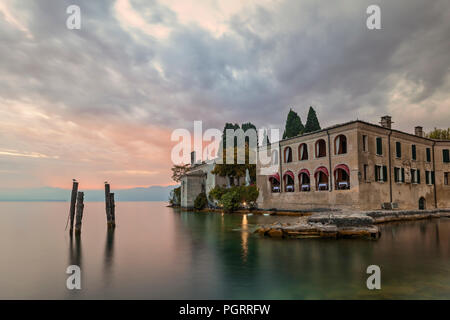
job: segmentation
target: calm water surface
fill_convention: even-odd
[[[448,218],[381,225],[382,237],[377,241],[355,240],[281,240],[262,238],[251,233],[256,224],[283,220],[288,218],[245,215],[229,215],[180,212],[167,207],[161,202],[118,202],[116,210],[117,227],[114,233],[107,233],[103,202],[86,202],[81,239],[70,238],[65,226],[69,203],[45,202],[28,203],[0,202],[0,299],[117,299],[355,299],[405,298],[422,299],[450,299],[450,222]],[[65,286],[67,277],[65,270],[71,264],[81,265],[82,274],[82,290],[69,291]],[[380,265],[382,272],[382,290],[370,291],[366,288],[366,267],[372,264]]]

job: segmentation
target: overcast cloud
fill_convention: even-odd
[[[374,1],[236,1],[190,0],[42,1],[1,1],[0,13],[0,187],[45,185],[66,187],[72,177],[76,177],[92,188],[99,187],[106,178],[121,187],[170,184],[170,132],[177,127],[191,128],[194,120],[204,120],[204,127],[222,128],[225,122],[252,122],[257,126],[281,127],[291,106],[305,119],[308,106],[314,105],[323,127],[357,118],[378,123],[380,115],[391,114],[396,128],[412,132],[415,125],[423,125],[426,129],[450,126],[450,5],[449,1],[401,0],[380,1],[382,30],[367,30],[366,25],[366,8]],[[73,3],[81,7],[82,30],[66,29],[66,8]]]

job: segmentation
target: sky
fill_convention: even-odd
[[[71,178],[77,178],[85,189],[102,188],[103,181],[108,180],[117,188],[144,187],[154,185],[172,185],[170,149],[177,143],[170,140],[173,129],[181,128],[192,129],[194,120],[203,120],[203,128],[222,128],[225,122],[252,122],[258,127],[282,128],[290,107],[298,112],[304,123],[309,105],[314,106],[323,127],[355,119],[378,123],[381,115],[392,115],[395,128],[409,132],[418,124],[428,131],[435,127],[450,127],[450,4],[448,0],[402,0],[376,1],[381,10],[381,30],[369,30],[366,26],[367,8],[374,1],[260,0],[211,0],[19,1],[1,0],[0,5],[0,188],[24,188],[45,186],[70,188]],[[77,4],[81,11],[81,30],[73,30],[66,28],[66,8]]]

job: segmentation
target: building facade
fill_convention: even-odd
[[[358,209],[363,210],[386,208],[419,209],[446,208],[450,207],[450,187],[449,182],[450,162],[449,158],[450,142],[425,138],[421,127],[416,127],[414,134],[399,131],[391,128],[391,117],[385,116],[378,125],[357,120],[327,128],[322,130],[283,140],[265,147],[260,147],[258,153],[263,152],[270,160],[267,164],[257,163],[257,185],[259,189],[258,207],[262,209],[299,210],[326,208]]]
[[[226,177],[222,177],[214,174],[212,172],[215,166],[215,161],[208,162],[204,162],[197,164],[193,163],[189,169],[186,173],[181,179],[181,207],[190,209],[194,207],[194,202],[197,196],[202,192],[206,192],[206,194],[209,194],[210,190],[217,186],[226,186],[228,182]]]

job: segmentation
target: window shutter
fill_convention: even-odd
[[[420,184],[421,183],[420,180],[420,171],[421,170],[417,169],[417,183]]]
[[[426,184],[430,184],[430,175],[429,177],[430,173],[429,171],[425,171]]]
[[[435,172],[433,171],[431,171],[431,182],[434,186],[435,182]]]
[[[415,160],[416,160],[416,145],[412,145],[412,159]]]
[[[401,176],[402,182],[405,182],[405,173],[404,168],[401,168]]]
[[[384,182],[388,181],[387,171],[387,167],[385,166],[383,166],[383,181],[386,181]]]
[[[394,180],[395,182],[399,182],[398,175],[398,170],[399,170],[398,168],[394,168]]]
[[[443,152],[443,162],[447,163],[450,162],[450,160],[449,149],[444,149]]]
[[[377,154],[380,155],[382,154],[382,139],[379,137],[376,138],[377,150]]]
[[[401,158],[401,144],[400,142],[396,142],[396,157]]]
[[[426,154],[427,162],[431,162],[431,152],[430,148],[427,148],[426,150]]]
[[[375,166],[375,181],[378,181],[379,180],[377,167],[379,166]]]

